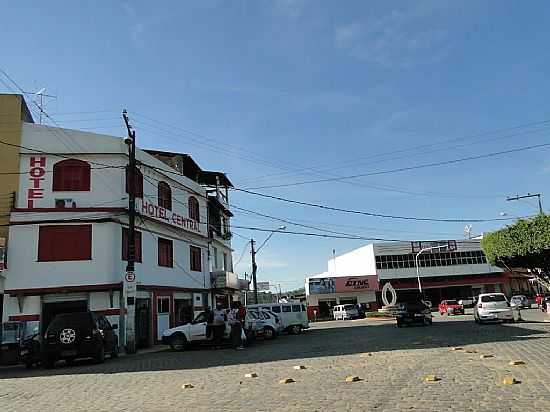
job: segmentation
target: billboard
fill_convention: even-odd
[[[267,280],[266,282],[257,282],[257,290],[260,291],[269,291],[270,289],[270,284]]]
[[[308,285],[310,294],[320,294],[341,293],[350,292],[373,291],[377,291],[379,288],[379,283],[376,275],[370,276],[347,276],[337,277],[315,278],[310,278]]]

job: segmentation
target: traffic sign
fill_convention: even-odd
[[[135,272],[128,271],[127,273],[126,271],[125,279],[128,283],[129,281],[130,283],[135,281]]]

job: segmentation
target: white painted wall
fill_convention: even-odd
[[[329,276],[359,276],[376,275],[376,268],[373,249],[373,244],[370,244],[336,257],[328,261],[328,272]]]

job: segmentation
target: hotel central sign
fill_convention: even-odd
[[[200,227],[201,223],[172,211],[168,210],[150,202],[143,200],[141,204],[141,214],[183,229],[189,231],[196,233],[201,233]]]

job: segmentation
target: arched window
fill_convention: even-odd
[[[199,203],[197,199],[195,197],[191,196],[190,198],[189,196],[188,204],[189,218],[194,220],[198,222],[200,222],[200,218]]]
[[[165,182],[162,181],[158,183],[158,204],[159,206],[168,210],[172,210],[172,194],[170,186]]]
[[[91,172],[89,163],[75,159],[69,159],[60,161],[54,164],[53,169],[53,191],[89,191],[90,189]]]
[[[133,184],[134,193],[135,197],[142,198],[143,196],[143,175],[141,171],[136,167],[134,170],[134,186]],[[126,167],[126,193],[129,193],[130,184],[130,180],[129,169],[130,168]]]

